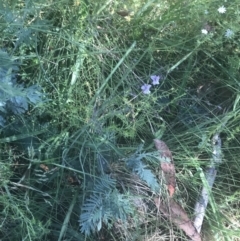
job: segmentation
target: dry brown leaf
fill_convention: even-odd
[[[160,153],[159,153],[161,157],[167,158],[170,159],[170,162],[166,161],[161,161],[160,165],[164,175],[168,189],[169,195],[171,197],[173,196],[175,191],[176,185],[175,168],[172,156],[172,154],[168,147],[163,141],[156,139],[154,139],[155,146],[156,148]]]
[[[197,231],[192,222],[183,208],[171,198],[168,204],[161,202],[159,198],[155,198],[155,202],[158,209],[172,222],[178,227],[185,232],[187,236],[191,238],[192,241],[201,241],[201,237],[199,233]],[[160,152],[161,169],[163,171],[167,186],[168,186],[169,196],[172,197],[175,191],[176,183],[175,173],[175,169],[171,151],[170,151],[168,147],[163,141],[156,139],[154,141],[156,149]],[[166,159],[166,161],[163,160]]]
[[[172,199],[169,200],[171,201],[167,204],[161,202],[159,198],[155,198],[154,200],[157,207],[165,216],[179,228],[185,232],[187,236],[191,238],[191,241],[200,241],[202,240],[200,235],[197,231],[192,222],[188,216],[185,210],[177,203]]]
[[[117,14],[123,17],[129,16],[130,15],[130,11],[124,10],[123,10],[116,11]]]
[[[170,158],[172,160],[173,160],[172,158],[172,154],[168,147],[165,143],[165,142],[162,141],[158,139],[154,139],[154,141],[156,149],[160,151],[160,155],[162,155],[162,156]]]

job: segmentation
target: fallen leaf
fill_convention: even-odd
[[[191,241],[202,241],[200,234],[197,231],[192,222],[188,216],[185,210],[177,203],[172,199],[171,198],[168,204],[167,204],[161,201],[160,200],[159,198],[155,198],[154,200],[157,207],[164,215],[165,216],[180,229],[184,231],[189,238],[191,238]]]
[[[170,158],[172,161],[172,154],[168,147],[165,143],[165,142],[162,141],[158,139],[154,139],[155,147],[158,148],[156,149],[160,151],[160,155],[162,155],[162,156]]]
[[[159,151],[160,157],[160,165],[162,170],[164,174],[165,179],[169,194],[170,198],[171,197],[173,196],[175,191],[176,185],[175,168],[172,156],[172,154],[168,147],[163,141],[156,139],[154,139],[155,146],[158,151]]]
[[[45,172],[49,172],[49,167],[44,164],[40,164],[40,168],[44,170]]]
[[[123,17],[129,16],[130,15],[130,11],[124,10],[123,10],[116,11],[117,14]]]

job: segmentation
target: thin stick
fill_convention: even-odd
[[[213,136],[212,141],[213,153],[213,157],[210,164],[210,167],[208,167],[205,173],[205,176],[201,169],[200,168],[201,173],[200,175],[202,179],[204,185],[200,196],[195,206],[195,216],[194,225],[198,232],[199,233],[200,233],[202,225],[209,199],[210,199],[210,193],[212,189],[215,179],[217,173],[216,169],[216,165],[222,162],[221,151],[221,140],[218,132]]]
[[[15,186],[21,187],[35,191],[40,193],[44,196],[47,196],[52,198],[49,194],[41,191],[37,189],[30,186],[24,185],[23,184],[10,181],[9,183]]]

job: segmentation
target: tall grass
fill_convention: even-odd
[[[8,52],[19,64],[17,82],[26,86],[39,85],[45,94],[44,102],[34,106],[26,113],[17,116],[9,112],[5,126],[1,126],[0,207],[0,240],[177,240],[187,240],[183,233],[161,215],[153,204],[152,191],[149,186],[127,168],[126,161],[143,145],[141,152],[146,169],[158,178],[158,164],[154,159],[153,138],[160,138],[165,141],[174,155],[178,187],[175,199],[192,215],[194,205],[204,183],[201,178],[202,172],[209,164],[212,157],[211,140],[213,133],[221,132],[223,162],[218,168],[218,175],[211,193],[202,231],[203,240],[239,240],[239,184],[239,105],[239,1],[224,2],[220,1],[145,1],[141,0],[123,1],[50,1],[14,1],[4,0],[0,5],[1,50]],[[116,191],[123,204],[127,199],[132,205],[130,210],[122,210],[130,215],[123,223],[119,217],[98,225],[99,230],[88,235],[80,232],[79,219],[86,201],[91,197],[94,186],[106,174],[116,181]],[[140,88],[145,84],[152,84],[151,75],[161,75],[160,84],[152,86],[149,94],[144,94]],[[164,181],[160,179],[162,197],[167,198]],[[221,13],[217,10],[224,5],[226,13]]]

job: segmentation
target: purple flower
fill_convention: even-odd
[[[158,85],[159,84],[160,76],[153,75],[151,76],[150,77],[153,82],[151,83],[154,85]]]
[[[151,86],[152,85],[144,84],[141,88],[143,92],[143,94],[150,94],[150,90]]]

